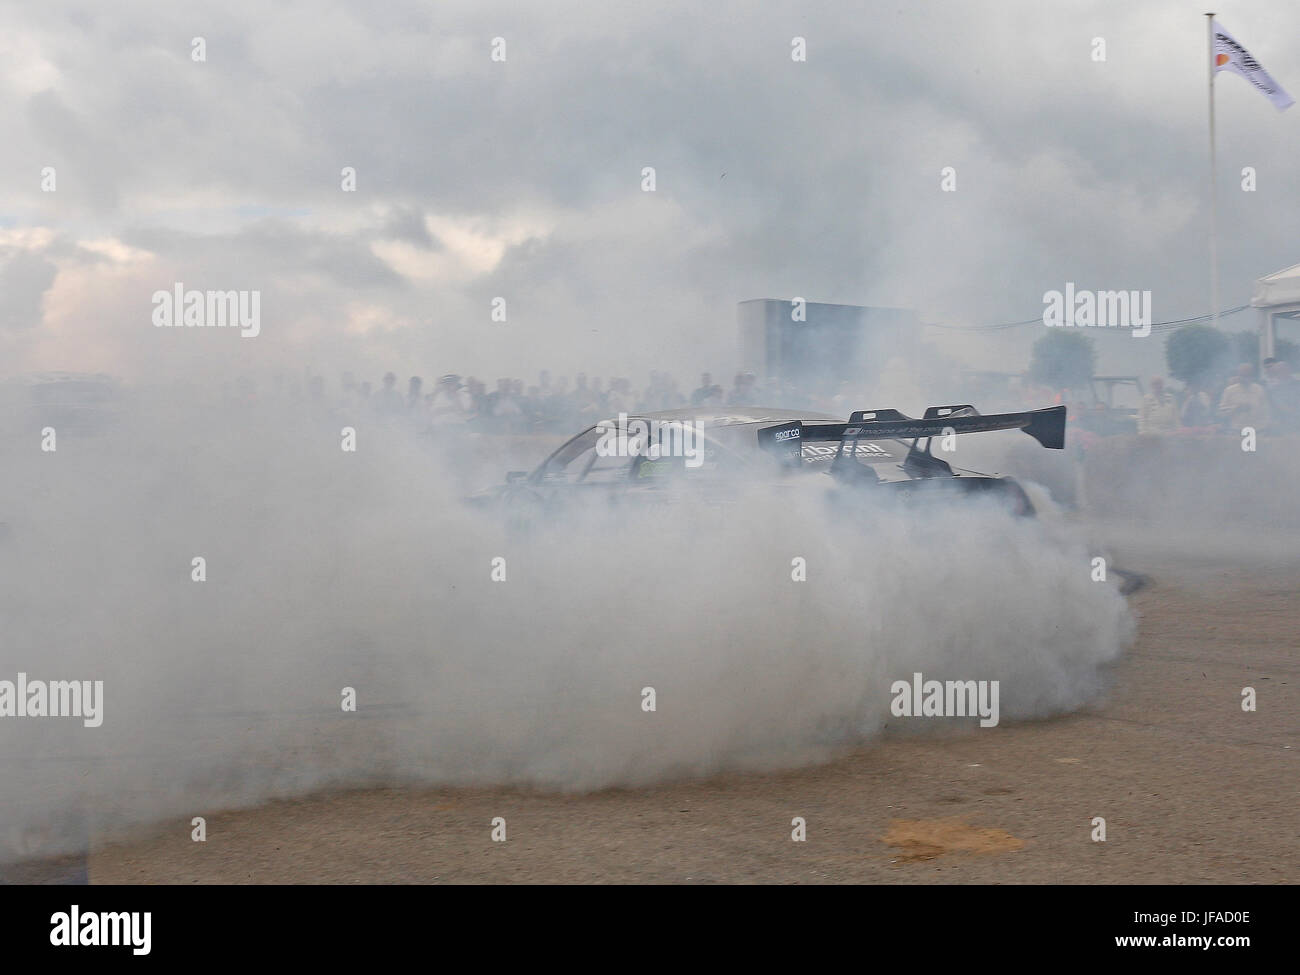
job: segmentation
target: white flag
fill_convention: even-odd
[[[1239,43],[1215,20],[1212,25],[1214,68],[1215,72],[1226,70],[1240,75],[1265,95],[1277,109],[1284,110],[1294,103],[1294,99],[1281,88],[1244,47]]]

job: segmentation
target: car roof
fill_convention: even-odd
[[[763,427],[797,420],[807,425],[845,424],[844,418],[821,412],[783,408],[734,406],[730,407],[695,407],[664,411],[627,414],[604,420],[586,428],[552,453],[537,469],[542,471],[573,442],[600,429],[619,429],[633,421],[698,424],[710,439],[738,457],[761,451],[755,433]],[[862,438],[853,445],[852,456],[862,464],[874,467],[883,481],[909,479],[900,467],[911,445],[894,438],[870,440]],[[802,443],[803,470],[817,470],[828,466],[842,445],[837,441]]]

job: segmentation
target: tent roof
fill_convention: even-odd
[[[1300,263],[1256,279],[1251,304],[1257,307],[1273,307],[1283,305],[1300,304]]]

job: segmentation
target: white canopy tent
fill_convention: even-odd
[[[1260,317],[1260,353],[1262,358],[1275,355],[1276,330],[1279,318],[1300,321],[1300,263],[1256,279],[1251,305],[1257,309]]]

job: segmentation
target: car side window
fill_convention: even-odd
[[[595,452],[593,448],[594,457],[581,475],[581,483],[606,483],[627,479],[634,457],[630,456],[621,456],[614,454],[603,456]]]
[[[586,470],[591,460],[598,438],[598,431],[594,427],[576,436],[554,453],[546,462],[542,471],[543,476],[560,476],[572,480],[578,479]]]

